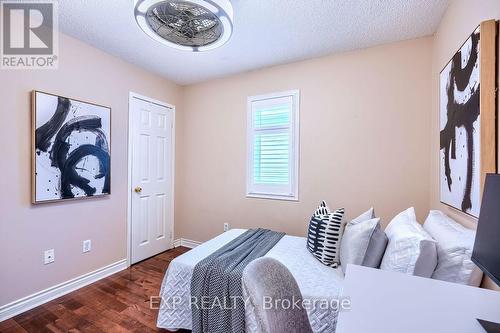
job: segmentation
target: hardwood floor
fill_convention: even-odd
[[[156,327],[156,322],[158,311],[150,309],[150,296],[158,295],[163,277],[169,261],[190,249],[178,247],[141,262],[125,270],[68,294],[0,323],[0,332],[4,333],[19,332],[126,332],[170,332]]]

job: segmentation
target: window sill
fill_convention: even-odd
[[[273,200],[288,201],[293,201],[297,202],[299,201],[298,196],[294,196],[276,195],[263,194],[255,193],[247,193],[245,198],[265,199]]]

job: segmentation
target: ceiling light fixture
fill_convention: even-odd
[[[135,17],[138,24],[145,33],[155,40],[171,47],[181,50],[196,52],[211,50],[219,47],[225,44],[231,36],[233,28],[233,9],[229,0],[135,0]]]

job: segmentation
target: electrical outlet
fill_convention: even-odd
[[[86,253],[91,251],[91,240],[84,240],[83,243],[82,249],[82,253]]]
[[[225,232],[229,230],[229,223],[224,223],[224,232]]]
[[[55,260],[55,254],[54,249],[51,249],[44,251],[44,264],[49,264],[54,262]]]

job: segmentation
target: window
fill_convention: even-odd
[[[284,92],[261,96],[248,97],[247,130],[247,196],[252,197],[287,200],[298,200],[298,167],[299,145],[299,91]]]

